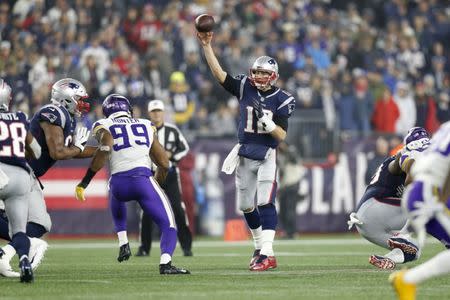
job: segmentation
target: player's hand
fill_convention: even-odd
[[[80,184],[79,183],[76,187],[75,192],[76,199],[81,202],[84,202],[86,200],[84,194],[85,188]]]
[[[213,32],[197,32],[197,36],[202,46],[206,46],[210,44],[213,36]]]
[[[258,99],[253,99],[253,108],[255,112],[257,118],[260,119],[264,116],[263,108],[265,107],[265,104],[263,103]]]
[[[73,141],[73,145],[77,147],[83,152],[85,144],[86,144],[88,139],[89,139],[90,132],[87,128],[83,126],[78,128],[75,135],[74,136]]]

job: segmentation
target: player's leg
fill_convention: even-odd
[[[259,258],[252,269],[256,271],[263,271],[269,269],[276,268],[277,265],[273,249],[273,243],[278,219],[275,205],[275,201],[277,190],[276,171],[277,173],[276,162],[276,151],[272,150],[269,154],[266,160],[260,164],[257,174],[257,203],[262,227],[261,244],[261,250]]]
[[[140,230],[140,245],[138,250],[136,254],[136,256],[148,256],[150,252],[152,240],[153,222],[150,216],[147,214],[141,209],[139,210],[141,210],[140,215],[141,215]]]
[[[33,274],[28,256],[30,248],[30,241],[25,233],[28,214],[28,200],[30,189],[31,178],[29,173],[20,168],[8,165],[1,164],[1,168],[13,179],[0,192],[0,197],[5,199],[5,209],[9,223],[9,234],[12,238],[10,244],[5,248],[13,247],[19,258],[19,265],[21,272],[20,276],[22,282],[31,282],[33,279]],[[10,259],[8,251],[0,250],[3,257],[0,263],[0,274],[10,277],[16,277],[17,274],[11,272],[9,262]]]
[[[361,205],[356,213],[356,218],[360,220],[362,224],[356,224],[356,227],[359,233],[367,240],[379,246],[387,249],[391,249],[388,244],[388,240],[396,233],[400,231],[404,226],[406,222],[406,218],[403,214],[401,207],[380,202],[371,197]],[[403,263],[414,260],[416,257],[416,253],[412,254],[406,253],[402,249],[396,248],[384,255],[371,255],[369,258],[369,262],[376,267],[383,269],[391,269],[395,268],[396,264]]]
[[[253,237],[254,245],[254,252],[249,265],[250,269],[259,257],[262,244],[262,229],[260,217],[258,210],[255,207],[254,201],[256,192],[256,184],[257,178],[256,171],[257,167],[256,162],[240,156],[239,163],[236,169],[236,175],[235,179],[237,192],[237,196],[240,210],[244,213],[244,217]]]
[[[34,271],[39,266],[43,258],[48,247],[47,242],[40,238],[45,234],[50,231],[52,224],[50,216],[47,211],[46,205],[43,192],[40,183],[37,178],[33,175],[31,186],[31,191],[28,206],[29,204],[28,215],[28,220],[26,232],[30,239],[31,244],[29,256]]]
[[[174,214],[175,220],[177,227],[177,234],[184,256],[192,256],[192,236],[187,224],[186,214],[181,204],[181,197],[177,172],[169,172],[165,182],[162,187],[166,194],[171,204],[172,209]]]
[[[11,241],[11,239],[9,235],[9,225],[5,210],[4,209],[0,209],[0,238],[5,240],[7,241]],[[2,202],[4,201],[2,200],[1,200]]]
[[[189,274],[189,271],[177,268],[171,264],[172,256],[176,246],[177,236],[176,225],[174,215],[169,201],[161,188],[152,176],[141,183],[139,190],[141,193],[137,199],[145,213],[149,214],[154,221],[159,227],[161,232],[160,249],[161,249],[160,266],[160,274]]]
[[[402,205],[405,212],[409,218],[412,226],[418,235],[420,245],[423,245],[426,231],[443,242],[446,247],[450,244],[450,219],[444,210],[448,209],[443,204],[438,201],[435,192],[438,190],[433,186],[424,182],[413,182],[407,189],[404,194]],[[426,262],[409,270],[405,270],[393,273],[389,278],[400,299],[415,299],[416,291],[416,285],[430,278],[450,273],[450,250],[442,252]]]
[[[128,260],[131,255],[131,251],[129,246],[129,242],[127,236],[127,217],[126,198],[121,197],[120,189],[123,187],[127,188],[126,185],[130,183],[126,181],[127,177],[117,177],[116,180],[111,179],[110,186],[111,186],[110,195],[110,207],[114,225],[118,237],[119,245],[119,254],[117,260],[120,262]]]

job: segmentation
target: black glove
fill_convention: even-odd
[[[263,107],[264,109],[266,105],[263,103],[258,99],[253,99],[253,108],[257,118],[260,119],[264,116]]]

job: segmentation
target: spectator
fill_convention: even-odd
[[[423,82],[418,82],[415,87],[415,102],[417,114],[417,118],[416,122],[414,126],[418,126],[424,128],[431,134],[435,132],[439,126],[439,123],[437,118],[436,105],[434,99],[425,93],[425,86]]]
[[[437,118],[440,123],[442,123],[446,122],[450,120],[450,107],[449,102],[450,104],[450,99],[449,94],[445,92],[441,92],[438,96],[437,113]]]
[[[408,83],[402,81],[397,83],[396,87],[396,91],[393,98],[399,110],[400,114],[395,126],[396,133],[403,136],[406,135],[409,129],[415,126],[416,122],[416,114],[417,116],[415,101],[414,103],[413,95],[410,91],[410,88]]]
[[[390,89],[386,86],[383,93],[381,98],[377,100],[375,106],[374,111],[372,117],[372,121],[374,126],[374,130],[378,133],[396,133],[396,125],[397,121],[400,116],[400,112],[398,107],[396,103],[393,99]]]

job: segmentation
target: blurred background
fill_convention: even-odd
[[[62,77],[74,77],[87,86],[92,110],[81,121],[90,126],[101,117],[101,102],[109,93],[122,93],[132,101],[135,117],[147,117],[147,102],[153,99],[162,99],[168,108],[167,121],[177,123],[191,146],[190,154],[180,164],[183,194],[191,229],[196,234],[222,236],[239,216],[235,198],[234,177],[220,174],[221,162],[236,142],[238,103],[213,79],[199,48],[193,24],[195,17],[202,13],[213,14],[217,23],[212,44],[224,69],[231,75],[246,74],[255,58],[262,55],[274,56],[279,65],[280,78],[276,85],[291,92],[297,100],[297,108],[290,120],[287,142],[279,147],[280,187],[277,201],[280,214],[280,234],[288,238],[307,232],[340,232],[346,230],[346,219],[357,203],[378,164],[401,146],[402,138],[411,126],[422,126],[432,134],[442,122],[450,121],[450,5],[448,1],[430,0],[342,1],[324,0],[226,0],[203,1],[127,0],[2,0],[0,4],[0,75],[13,88],[14,108],[32,114],[41,106],[49,102],[50,86]],[[53,235],[111,235],[113,231],[107,197],[107,170],[98,174],[87,191],[88,203],[76,203],[73,192],[89,161],[73,160],[60,163],[43,178],[47,203],[53,220]],[[138,232],[138,210],[130,204],[129,211],[130,232]]]

